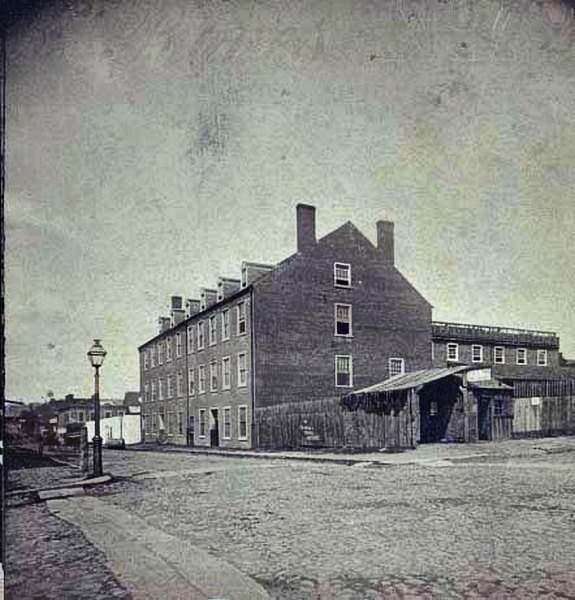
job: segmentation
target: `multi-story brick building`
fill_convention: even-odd
[[[160,317],[160,333],[139,348],[145,434],[149,440],[163,436],[175,443],[186,443],[186,428],[194,444],[233,447],[252,447],[256,408],[291,402],[338,397],[356,387],[362,387],[400,373],[431,366],[431,306],[395,267],[393,222],[377,222],[377,246],[373,245],[350,221],[316,241],[314,206],[297,205],[297,252],[276,266],[243,262],[240,280],[221,278],[216,289],[202,289],[200,300],[188,300],[184,309],[181,297],[173,296],[171,318]]]
[[[523,329],[442,322],[432,322],[432,346],[434,366],[444,366],[466,364],[478,366],[490,366],[494,375],[503,380],[536,380],[572,377],[574,373],[572,369],[567,368],[561,359],[559,349],[560,343],[559,336],[553,332]]]

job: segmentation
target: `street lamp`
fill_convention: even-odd
[[[102,439],[100,436],[100,412],[99,389],[99,369],[102,365],[105,357],[107,353],[102,346],[99,339],[94,339],[94,342],[87,354],[90,362],[95,371],[94,380],[95,385],[94,402],[94,407],[95,433],[93,439],[93,473],[96,478],[102,475]]]

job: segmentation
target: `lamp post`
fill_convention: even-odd
[[[102,365],[105,357],[107,353],[102,346],[99,339],[94,339],[94,342],[87,354],[90,362],[95,371],[94,378],[95,389],[94,398],[94,409],[95,431],[93,439],[93,473],[96,478],[102,475],[102,439],[100,436],[100,412],[99,389],[99,369]]]

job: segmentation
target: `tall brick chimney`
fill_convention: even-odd
[[[393,266],[394,264],[394,223],[390,221],[378,221],[376,225],[377,227],[377,246],[384,263]]]
[[[315,220],[315,207],[310,205],[302,204],[298,204],[296,208],[297,216],[297,251],[301,252],[311,249],[316,243]]]

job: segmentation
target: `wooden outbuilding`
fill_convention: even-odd
[[[468,366],[460,366],[452,368],[433,368],[403,374],[346,395],[341,400],[342,408],[350,414],[360,411],[377,416],[383,423],[382,430],[386,431],[385,439],[381,439],[381,445],[386,447],[413,448],[419,443],[440,442],[468,442],[511,438],[513,434],[513,391],[511,387],[493,378],[490,367],[478,369]]]

